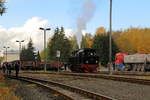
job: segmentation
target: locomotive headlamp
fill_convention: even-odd
[[[93,53],[90,54],[93,55]]]
[[[96,62],[97,63],[98,63],[97,59]]]
[[[88,65],[88,60],[86,62]]]

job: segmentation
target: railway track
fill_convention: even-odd
[[[58,73],[61,75],[77,76],[85,77],[96,78],[101,78],[111,80],[118,81],[127,82],[141,84],[146,85],[150,85],[150,79],[145,79],[133,78],[129,77],[131,75],[137,75],[134,73],[129,73],[131,74],[125,73],[124,74],[125,76],[122,75],[122,72],[118,73],[116,71],[116,75],[108,75],[103,73],[107,73],[106,72],[100,73],[102,74],[98,73],[91,73],[93,74],[89,73],[68,73],[64,72],[66,73],[63,72]],[[58,74],[57,72],[53,72],[43,73],[40,72],[40,74]],[[35,73],[39,73],[37,72],[29,72],[34,74]],[[137,76],[140,75],[142,74],[138,74]],[[127,75],[129,76],[127,77],[126,75]]]
[[[45,88],[49,89],[54,92],[62,96],[67,100],[117,100],[110,97],[99,94],[85,90],[80,88],[74,87],[60,83],[57,82],[44,80],[30,77],[19,77],[17,78],[13,76],[12,76],[8,78],[11,78],[16,79],[29,82],[39,85]]]
[[[87,74],[79,73],[81,74],[77,73],[63,73],[61,74],[66,75],[79,76],[86,77],[97,78],[101,78],[111,80],[118,81],[127,82],[141,84],[146,85],[150,85],[150,80],[148,79],[144,79],[132,78],[124,76],[110,75],[96,74]]]
[[[125,75],[138,76],[150,76],[150,72],[132,72],[128,71],[130,72],[114,72],[111,74],[116,75]],[[97,74],[109,74],[109,72],[107,71],[104,71],[100,72],[95,73]]]
[[[125,75],[138,76],[150,76],[150,72],[114,72],[116,71],[112,72],[112,75]],[[40,72],[36,71],[38,72],[33,71],[25,72],[27,71],[23,72],[24,73],[42,73],[40,74],[47,73],[58,73],[56,72]],[[104,74],[108,75],[110,73],[107,71],[100,71],[102,72],[97,72],[91,74]],[[72,73],[70,72],[63,72],[64,73]],[[85,72],[85,74],[86,74],[86,73]],[[62,73],[62,72],[61,72],[61,73]]]

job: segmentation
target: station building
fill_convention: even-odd
[[[6,56],[6,52],[3,53],[3,56],[4,58],[2,62],[6,62],[6,59],[8,63],[9,62],[16,60],[19,60],[19,51],[13,50],[9,50],[11,51],[7,51],[7,59]]]

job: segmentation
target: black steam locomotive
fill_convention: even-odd
[[[96,54],[96,50],[94,49],[86,48],[84,49],[80,49],[72,52],[71,56],[69,58],[69,66],[68,66],[71,71],[74,72],[96,72],[99,65],[98,66],[99,62],[99,58]]]

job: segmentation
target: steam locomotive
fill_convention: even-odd
[[[83,49],[80,49],[72,52],[70,57],[69,58],[68,66],[71,71],[74,72],[96,72],[99,65],[98,66],[99,62],[99,58],[96,54],[96,50],[94,49],[87,48]]]
[[[150,54],[142,54],[138,53],[136,54],[128,55],[128,53],[117,53],[115,57],[115,65],[123,65],[126,67],[124,69],[128,71],[139,71],[143,72],[146,71],[150,71]]]

